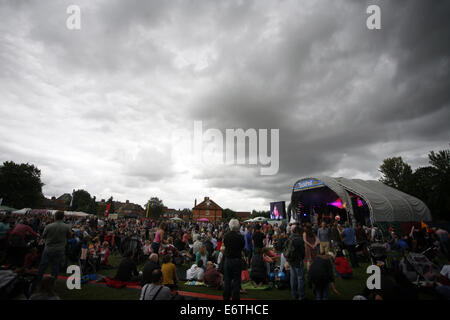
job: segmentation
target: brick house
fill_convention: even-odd
[[[202,202],[197,205],[197,200],[195,200],[195,205],[193,209],[192,208],[193,214],[193,220],[196,221],[199,219],[204,218],[208,219],[211,222],[221,221],[222,217],[223,209],[216,203],[208,197],[205,197],[203,202]]]
[[[241,221],[243,221],[247,220],[251,218],[251,212],[236,212],[236,214],[237,218]]]

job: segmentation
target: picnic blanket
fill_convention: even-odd
[[[207,285],[203,282],[199,281],[188,281],[184,284],[190,286],[205,286]]]
[[[242,285],[242,289],[249,290],[266,290],[270,289],[270,286],[268,285],[263,285],[258,287],[254,287],[252,283],[250,282],[246,283],[243,283]]]
[[[112,278],[106,277],[105,280],[107,286],[110,287],[116,288],[131,287],[139,286],[140,284],[137,282],[125,282]]]

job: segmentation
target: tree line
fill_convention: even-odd
[[[382,175],[379,181],[406,193],[416,197],[424,202],[430,210],[434,221],[442,220],[445,221],[449,220],[450,208],[450,150],[447,149],[436,152],[432,151],[428,154],[428,166],[420,167],[413,170],[409,164],[400,157],[394,157],[385,159],[379,169]]]
[[[448,220],[450,212],[450,150],[446,149],[435,152],[431,151],[428,155],[429,166],[419,167],[414,170],[400,157],[385,158],[379,168],[381,175],[380,182],[421,199],[429,208],[434,220]],[[1,204],[18,209],[26,207],[33,208],[43,208],[46,199],[42,192],[41,172],[34,164],[25,163],[17,164],[11,161],[6,161],[0,167],[0,194]],[[109,203],[110,205],[109,213],[116,213],[119,208],[115,208],[115,203],[112,196],[105,202],[99,202],[86,191],[81,189],[73,192],[73,199],[70,210],[84,212],[97,215],[103,215]],[[158,218],[164,213],[164,202],[157,197],[151,197],[144,207],[145,213],[149,205],[149,217]],[[237,217],[236,212],[230,209],[223,209],[223,220],[227,221]],[[270,211],[259,211],[253,210],[250,218],[261,217],[270,218]],[[182,214],[192,214],[191,209],[182,209]],[[65,200],[66,206],[70,204],[71,198]]]

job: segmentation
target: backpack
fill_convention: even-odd
[[[283,254],[287,261],[294,261],[296,257],[296,252],[294,245],[294,240],[291,236],[286,242],[284,246]]]

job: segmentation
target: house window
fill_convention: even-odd
[[[209,212],[210,214],[209,210],[206,210],[205,213],[206,216],[209,216]]]

